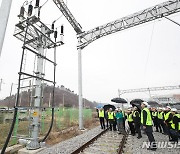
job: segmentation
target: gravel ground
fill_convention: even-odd
[[[163,141],[163,143],[167,142],[167,145],[165,148],[161,148],[162,146],[156,149],[158,150],[154,151],[148,150],[147,149],[146,147],[142,148],[144,140],[146,143],[148,140],[147,136],[145,135],[147,134],[142,134],[142,138],[141,139],[137,139],[137,136],[133,136],[129,135],[127,140],[126,147],[124,149],[124,154],[180,154],[180,141],[178,144],[176,147],[177,148],[168,148],[171,146],[169,145],[168,144],[174,145],[172,146],[175,146],[174,144],[168,143],[169,139],[167,135],[163,135],[163,134],[157,132],[153,132],[154,137],[156,141],[160,145],[161,143],[161,146]]]
[[[49,147],[45,149],[38,153],[39,154],[69,154],[76,150],[78,148],[83,144],[85,143],[101,132],[102,132],[102,130],[99,125],[98,127],[92,129],[84,132],[83,134],[77,136],[62,142],[51,147]]]

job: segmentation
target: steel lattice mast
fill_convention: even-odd
[[[94,28],[90,30],[80,34],[78,37],[80,40],[81,44],[79,44],[78,48],[83,48],[92,42],[104,36],[106,36],[113,33],[127,29],[144,23],[149,22],[156,19],[176,13],[180,11],[180,2],[179,0],[176,0],[172,1],[168,1],[157,5],[138,12],[133,14],[119,19],[105,24]]]
[[[156,87],[144,88],[132,89],[122,90],[118,90],[119,95],[121,95],[127,93],[143,92],[150,91],[156,91],[167,90],[171,90],[180,89],[180,85],[176,85],[178,86],[170,86]]]

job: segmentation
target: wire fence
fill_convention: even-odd
[[[80,111],[76,108],[66,108],[60,107],[62,108],[55,108],[53,131],[58,131],[56,132],[63,130],[72,126],[78,126],[79,112]],[[30,138],[31,134],[30,133],[32,128],[30,124],[31,124],[31,112],[27,110],[28,111],[19,111],[17,115],[16,121],[12,136],[9,145],[13,145],[18,143],[18,139],[21,138]],[[0,131],[1,129],[0,136],[0,147],[1,149],[3,145],[8,133],[9,129],[10,128],[13,116],[13,111],[5,112],[0,111]],[[44,136],[47,132],[49,128],[51,121],[52,111],[49,107],[41,112],[40,117],[39,115],[40,121],[39,136]],[[89,120],[88,121],[93,119],[92,115],[93,111],[92,109],[83,109],[83,120],[85,121]]]

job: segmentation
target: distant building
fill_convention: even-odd
[[[180,102],[180,94],[172,94],[170,95],[166,95],[154,96],[152,97],[153,99],[154,100],[161,104],[171,103],[175,103]]]

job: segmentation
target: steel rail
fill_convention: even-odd
[[[106,129],[100,133],[90,140],[77,149],[73,152],[70,154],[77,154],[84,150],[85,148],[91,144],[98,138],[106,132],[107,132],[108,129]]]
[[[101,136],[106,133],[108,129],[106,129],[100,133],[87,142],[77,149],[70,154],[77,154],[83,151],[84,150],[96,140]],[[128,133],[130,131],[127,131],[127,132],[123,137],[120,143],[119,148],[117,151],[118,154],[122,154],[123,153],[123,149],[127,139]]]

